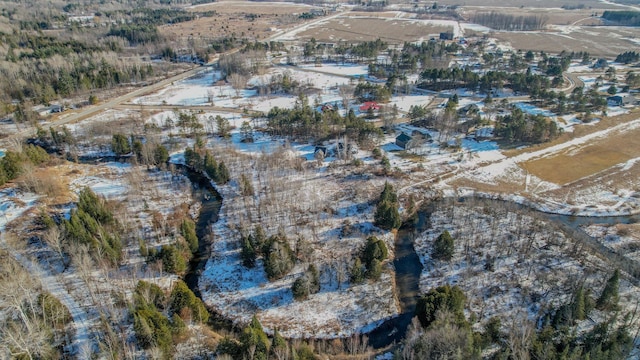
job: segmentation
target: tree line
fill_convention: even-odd
[[[629,26],[640,26],[640,12],[634,11],[613,11],[607,10],[602,14],[602,18],[609,21],[617,23],[618,25]]]
[[[474,89],[478,88],[482,91],[489,92],[493,89],[501,89],[504,87],[508,87],[515,91],[523,93],[535,93],[550,87],[550,80],[544,75],[532,74],[529,70],[525,73],[510,73],[503,71],[489,71],[483,74],[477,73],[466,67],[464,68],[450,68],[446,69],[438,68],[426,69],[421,74],[421,82],[418,86],[425,89],[436,90],[453,89],[463,87],[463,88]]]
[[[520,16],[505,14],[494,11],[490,12],[480,12],[474,15],[472,19],[473,22],[489,27],[496,30],[523,31],[530,31],[543,29],[548,19],[544,16],[536,15],[528,15]]]

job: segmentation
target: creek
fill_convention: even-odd
[[[582,217],[545,213],[520,204],[504,201],[474,197],[470,198],[448,198],[435,201],[429,204],[417,213],[415,220],[402,226],[396,237],[394,266],[395,270],[396,293],[400,302],[401,314],[388,320],[368,334],[369,345],[375,348],[382,348],[401,341],[405,336],[414,315],[417,300],[420,296],[419,281],[423,267],[414,247],[414,240],[416,236],[430,227],[429,219],[431,214],[440,205],[450,202],[480,201],[489,206],[510,206],[520,211],[525,211],[540,215],[556,225],[566,234],[605,256],[611,263],[618,264],[620,268],[626,271],[636,279],[640,278],[640,264],[619,254],[608,248],[594,238],[588,235],[581,227],[585,225],[596,224],[611,225],[619,223],[631,223],[640,221],[640,215],[609,216],[603,217]]]

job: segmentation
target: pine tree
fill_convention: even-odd
[[[252,235],[248,235],[250,236],[244,237],[243,242],[241,254],[242,261],[244,266],[248,268],[253,268],[255,265],[256,256],[256,252],[252,243]]]
[[[205,155],[204,162],[204,169],[208,176],[212,179],[217,182],[218,172],[218,164],[214,157],[207,151]]]
[[[596,308],[602,310],[609,309],[614,310],[617,306],[619,295],[618,293],[619,289],[619,280],[620,274],[618,269],[616,269],[611,277],[607,281],[603,290],[600,296],[596,302]]]
[[[454,241],[449,232],[446,230],[435,240],[434,247],[432,252],[432,256],[434,259],[448,261],[453,257],[454,251]]]
[[[350,275],[350,279],[352,283],[357,284],[364,282],[365,276],[365,270],[359,257],[357,259],[356,257],[353,267],[351,268]]]
[[[118,156],[127,154],[131,152],[131,148],[128,140],[127,137],[122,134],[114,134],[112,137],[112,143],[111,141],[112,151]]]
[[[195,224],[192,220],[186,219],[182,222],[180,229],[181,234],[185,239],[187,243],[192,254],[196,253],[198,249],[199,243],[195,228]]]
[[[218,165],[217,174],[217,178],[216,182],[219,184],[226,184],[230,179],[230,175],[227,167],[226,167],[225,163],[221,161]]]
[[[385,182],[385,186],[381,194],[374,216],[375,224],[380,227],[387,230],[400,228],[401,223],[401,219],[398,211],[399,205],[397,200],[397,196],[391,185]]]
[[[584,289],[581,285],[575,293],[574,298],[572,305],[572,314],[574,320],[583,320],[587,317],[586,309],[585,294]]]

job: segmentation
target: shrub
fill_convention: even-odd
[[[419,299],[417,303],[415,312],[423,327],[428,328],[436,319],[436,313],[440,310],[445,310],[453,313],[458,324],[464,324],[465,322],[463,311],[466,298],[464,294],[460,288],[456,286],[444,285],[431,290]]]

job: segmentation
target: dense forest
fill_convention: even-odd
[[[631,26],[640,26],[640,12],[634,11],[605,11],[602,16],[602,18],[608,21],[615,23],[616,25]]]
[[[530,31],[543,29],[547,20],[544,16],[533,15],[527,16],[519,16],[504,14],[496,12],[480,12],[473,16],[472,21],[479,24],[489,27],[496,30],[521,31]]]

